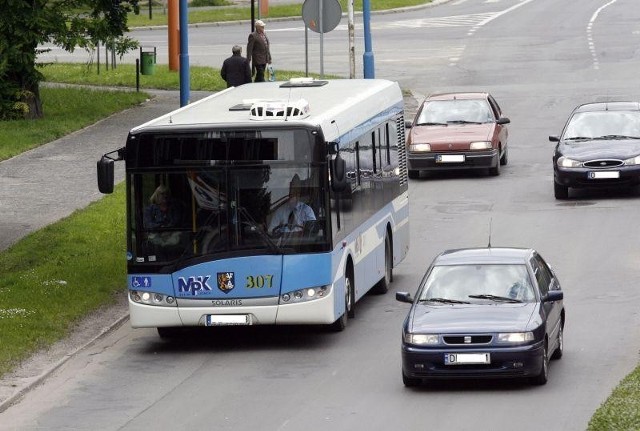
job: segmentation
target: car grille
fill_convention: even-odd
[[[621,160],[615,159],[602,159],[598,160],[593,160],[584,162],[584,166],[590,168],[608,168],[621,166],[625,163]]]
[[[492,340],[492,335],[450,335],[448,336],[443,336],[443,340],[445,344],[450,345],[468,345],[489,344]]]

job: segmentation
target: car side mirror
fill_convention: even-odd
[[[105,194],[109,194],[113,193],[114,185],[114,160],[105,156],[103,156],[97,163],[97,176],[98,188],[101,193]]]
[[[412,298],[410,293],[408,292],[396,292],[396,300],[400,302],[408,303],[412,304],[413,302],[413,298]]]
[[[510,119],[506,117],[502,117],[498,119],[496,123],[499,124],[508,124],[510,123]]]
[[[549,141],[552,142],[559,142],[560,140],[559,136],[554,135],[550,135],[552,136],[549,136]]]
[[[544,298],[543,301],[546,302],[551,302],[563,300],[563,292],[560,290],[550,290]]]

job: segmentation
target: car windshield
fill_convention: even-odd
[[[433,301],[437,303],[443,303],[443,299],[453,301],[476,302],[531,302],[535,300],[534,292],[526,266],[522,264],[481,264],[473,265],[457,265],[435,266],[428,275],[421,293],[419,300],[424,301]]]
[[[601,138],[610,139],[621,138],[640,139],[640,111],[596,111],[594,112],[579,112],[573,115],[567,126],[563,136],[563,140],[583,141]]]
[[[464,99],[459,99],[455,100],[437,100],[425,102],[417,120],[415,125],[442,124],[471,123],[484,123],[494,121],[492,112],[487,101],[483,99],[472,100]]]

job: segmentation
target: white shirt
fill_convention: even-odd
[[[274,228],[281,227],[280,232],[302,232],[305,221],[317,220],[314,213],[310,206],[302,202],[298,202],[293,209],[289,204],[282,205],[274,214],[269,224],[268,231],[273,232]]]

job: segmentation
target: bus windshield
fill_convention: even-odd
[[[330,238],[326,218],[326,164],[312,161],[312,144],[308,145],[309,151],[301,151],[298,144],[296,150],[277,145],[277,140],[267,144],[271,159],[252,160],[255,155],[265,156],[256,150],[260,145],[248,145],[254,156],[238,160],[224,160],[222,145],[209,138],[209,144],[200,142],[199,153],[189,146],[189,151],[185,151],[184,137],[167,142],[166,136],[161,149],[168,157],[156,154],[153,165],[145,163],[151,157],[144,150],[146,140],[140,140],[140,145],[127,147],[128,161],[139,168],[129,172],[129,204],[128,239],[131,264],[176,264],[203,256],[208,259],[233,255],[278,254],[328,251]],[[202,160],[201,154],[210,152],[219,151],[219,160]],[[239,159],[247,155],[237,150],[234,156]],[[138,158],[133,157],[136,153],[145,155]]]

